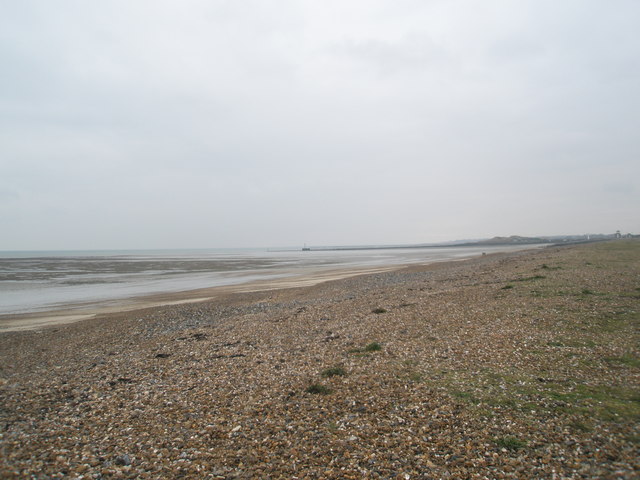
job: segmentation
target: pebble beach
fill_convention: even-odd
[[[486,255],[459,262],[412,266],[303,286],[255,292],[233,292],[205,301],[110,313],[76,323],[0,334],[0,479],[180,479],[631,479],[640,478],[640,242],[634,239]]]

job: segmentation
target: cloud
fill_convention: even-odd
[[[609,6],[597,1],[527,2],[415,1],[337,2],[107,1],[96,4],[70,0],[54,2],[27,0],[0,6],[0,60],[5,67],[0,82],[0,191],[16,193],[4,211],[11,234],[0,240],[0,248],[103,248],[278,245],[296,243],[403,243],[499,234],[534,234],[610,230],[612,224],[631,231],[640,228],[635,215],[616,204],[614,192],[638,204],[638,152],[635,127],[640,122],[640,97],[637,92],[640,46],[635,30],[640,8],[636,2],[620,0]],[[49,246],[47,232],[55,223],[59,233]]]
[[[617,182],[615,183],[608,183],[603,186],[603,190],[608,193],[618,195],[622,195],[626,196],[634,194],[636,191],[636,187],[632,183],[628,182]]]
[[[6,205],[17,201],[21,198],[20,197],[19,193],[15,191],[7,189],[3,189],[1,190],[0,191],[0,204]]]

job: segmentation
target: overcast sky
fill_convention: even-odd
[[[640,231],[640,2],[636,0],[360,0],[270,0],[105,0],[97,2],[62,0],[0,0],[0,250],[231,247],[429,242],[500,235],[542,235]]]

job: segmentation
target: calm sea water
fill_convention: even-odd
[[[72,305],[122,299],[151,294],[183,291],[209,287],[244,283],[254,280],[290,276],[329,269],[426,263],[476,256],[483,252],[510,251],[524,248],[505,246],[501,247],[466,247],[391,249],[330,250],[304,252],[299,250],[231,249],[224,250],[84,251],[0,252],[0,314],[16,314],[54,309]]]

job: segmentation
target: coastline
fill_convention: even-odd
[[[63,310],[70,310],[69,315],[77,316],[80,308],[85,316],[97,309],[113,312],[116,306],[123,305],[129,310],[133,304],[143,304],[146,297],[152,297],[153,303],[159,305],[164,298],[182,292],[245,284],[261,284],[289,278],[304,281],[305,276],[329,277],[334,272],[357,270],[375,272],[379,266],[386,268],[404,265],[421,264],[477,256],[484,252],[509,251],[538,247],[499,246],[486,249],[458,247],[435,251],[427,249],[373,249],[354,251],[320,251],[311,253],[299,251],[267,252],[256,251],[242,252],[154,252],[123,251],[114,256],[106,252],[64,252],[60,256],[38,257],[14,255],[0,258],[0,321],[31,317],[43,317],[52,312],[60,319]]]
[[[637,478],[640,431],[638,321],[640,242],[627,241],[489,255],[463,261],[407,266],[398,269],[270,290],[223,291],[214,296],[192,294],[197,303],[181,303],[106,314],[79,322],[0,334],[0,424],[5,425],[0,437],[0,477],[25,478],[32,475],[79,478],[203,478],[226,479],[273,478]]]
[[[257,292],[311,286],[324,282],[338,280],[355,276],[386,272],[418,266],[466,261],[477,257],[471,256],[454,260],[450,259],[411,264],[392,264],[380,266],[363,266],[323,269],[310,267],[305,269],[282,270],[274,277],[240,283],[193,289],[135,296],[106,301],[99,301],[62,305],[57,308],[33,312],[10,314],[0,314],[0,333],[44,328],[86,320],[113,314],[165,306],[212,301],[219,297],[237,293]]]

